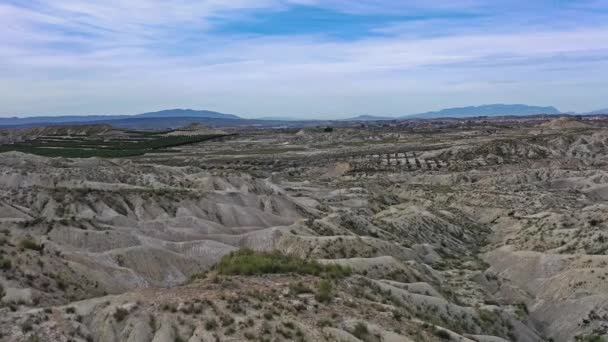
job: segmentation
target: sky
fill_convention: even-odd
[[[0,116],[115,114],[133,114],[171,108],[207,109],[249,117],[343,118],[358,115],[400,116],[451,107],[497,103],[521,103],[533,105],[553,105],[563,111],[584,112],[608,107],[608,0],[598,0],[292,0],[0,0]]]

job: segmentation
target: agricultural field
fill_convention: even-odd
[[[113,130],[102,135],[98,134],[87,134],[87,132],[72,132],[68,135],[62,132],[46,135],[37,135],[31,138],[26,137],[22,141],[0,144],[0,153],[14,151],[49,157],[82,158],[98,157],[105,158],[114,158],[138,156],[153,152],[158,153],[167,152],[169,148],[194,144],[228,136],[224,134],[180,135],[169,135],[173,131],[163,131],[159,132],[143,131]]]

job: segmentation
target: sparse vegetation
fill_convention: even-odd
[[[128,315],[129,314],[128,310],[118,307],[120,308],[116,308],[113,315],[114,319],[118,322],[122,322]]]
[[[278,252],[256,252],[247,249],[243,249],[229,254],[223,257],[216,267],[219,274],[226,275],[244,275],[249,276],[267,274],[292,273],[304,275],[312,275],[333,278],[342,278],[351,274],[350,269],[342,267],[338,265],[323,265],[317,262],[284,255]]]
[[[369,333],[369,331],[367,325],[363,322],[357,322],[354,328],[353,335],[359,339],[364,339]]]
[[[1,256],[0,257],[0,270],[7,270],[11,269],[12,265],[12,264],[11,260],[5,257]]]
[[[306,286],[301,282],[296,282],[292,283],[289,285],[290,293],[291,293],[295,295],[307,293],[313,293],[312,289]]]
[[[445,340],[449,340],[451,339],[451,335],[446,331],[441,329],[435,329],[433,334],[441,339]]]
[[[600,335],[594,334],[591,334],[587,335],[577,336],[576,339],[577,342],[608,342],[608,338],[605,337]]]
[[[214,319],[209,319],[205,321],[205,329],[209,331],[215,330],[216,329],[218,325],[216,320]]]
[[[41,251],[43,248],[43,246],[39,244],[34,240],[31,238],[25,238],[20,241],[19,246],[19,247],[23,249],[27,249],[37,251]]]
[[[332,283],[328,280],[323,279],[325,280],[321,280],[316,291],[315,298],[320,302],[326,303],[332,300],[333,287]]]
[[[27,320],[21,324],[21,329],[23,333],[27,333],[32,331],[34,327],[32,321],[28,319],[29,320]]]

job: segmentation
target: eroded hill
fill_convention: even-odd
[[[224,141],[208,141],[129,158],[113,159],[80,159],[50,158],[14,152],[0,154],[0,281],[3,291],[0,330],[4,340],[165,341],[292,341],[567,341],[600,337],[608,332],[608,261],[605,254],[608,247],[608,132],[597,125],[534,124],[517,128],[480,121],[461,128],[444,125],[424,127],[345,128],[332,131],[247,130]],[[264,272],[226,272],[216,264],[241,250],[272,253],[294,259],[295,268],[263,268]],[[337,276],[312,271],[306,263],[349,270]]]

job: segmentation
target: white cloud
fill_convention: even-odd
[[[399,2],[320,0],[157,1],[131,0],[88,1],[56,0],[48,3],[34,3],[28,7],[0,3],[0,19],[7,26],[0,33],[0,114],[87,113],[124,113],[175,107],[194,107],[254,115],[327,114],[348,116],[355,113],[406,114],[445,106],[497,102],[526,102],[592,109],[601,102],[606,89],[597,86],[608,75],[608,26],[553,29],[549,27],[520,27],[492,29],[486,21],[479,30],[473,23],[464,30],[440,30],[443,34],[431,38],[418,27],[420,34],[410,34],[411,24],[380,29],[389,35],[379,37],[369,36],[354,40],[336,40],[320,35],[278,36],[271,37],[218,35],[208,31],[214,20],[241,15],[243,11],[255,8],[275,11],[295,3],[324,6],[351,13],[386,10],[389,3],[397,10],[415,10],[420,2],[409,1]],[[485,8],[489,1],[458,2],[460,8]],[[454,6],[452,1],[433,2],[432,9],[439,10]],[[586,84],[596,86],[588,94],[580,91]],[[568,98],[563,94],[575,94],[578,98]]]

